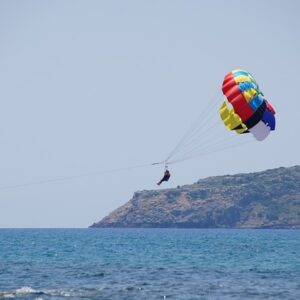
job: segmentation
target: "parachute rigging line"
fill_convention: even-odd
[[[255,140],[249,140],[242,143],[240,142],[236,144],[226,145],[225,144],[222,148],[221,145],[217,145],[219,146],[213,149],[204,149],[204,151],[203,152],[199,152],[193,153],[195,154],[190,153],[185,157],[175,160],[169,162],[169,165],[193,159],[203,156],[222,151],[233,148],[235,148],[243,146],[243,145],[255,142]]]
[[[232,148],[235,148],[250,143],[255,142],[249,135],[242,135],[243,139],[240,135],[226,135],[218,114],[216,114],[217,108],[220,100],[220,96],[216,95],[206,106],[195,121],[170,153],[165,160],[165,164],[169,165],[205,155],[221,151]]]
[[[216,95],[206,106],[202,111],[196,120],[191,126],[165,160],[165,164],[172,164],[178,161],[186,160],[190,156],[194,157],[197,156],[201,156],[204,150],[211,149],[214,153],[218,148],[223,149],[223,147],[230,148],[230,144],[226,144],[227,141],[230,142],[230,136],[224,136],[224,131],[220,121],[219,117],[216,113],[217,107],[220,100],[220,96]]]
[[[193,123],[174,148],[170,153],[165,160],[167,163],[180,149],[185,147],[186,143],[190,141],[192,137],[196,136],[197,134],[205,129],[203,125],[207,124],[208,119],[215,116],[215,113],[211,113],[214,112],[213,108],[217,105],[219,101],[219,97],[215,96],[207,105],[203,110],[198,117]]]
[[[104,174],[120,172],[134,169],[146,167],[154,165],[162,164],[164,162],[157,162],[159,163],[154,163],[131,166],[100,171],[81,174],[69,176],[59,177],[42,180],[38,181],[34,181],[25,183],[17,184],[14,185],[0,186],[0,190],[5,190],[18,188],[34,186],[35,185],[39,185],[57,182],[66,181],[77,179],[85,177],[89,177],[96,176]]]

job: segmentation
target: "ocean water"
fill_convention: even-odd
[[[300,230],[231,230],[209,229],[0,229],[0,299],[146,299],[300,299]]]

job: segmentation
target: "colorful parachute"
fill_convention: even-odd
[[[219,110],[221,118],[225,125],[229,130],[233,130],[240,134],[244,133],[251,132],[256,139],[260,141],[264,140],[269,135],[270,131],[275,129],[275,111],[268,101],[264,97],[263,93],[260,90],[258,85],[250,73],[244,70],[237,69],[230,72],[225,76],[222,87],[222,90],[227,99],[222,104]],[[228,101],[231,105],[231,108],[228,107]]]

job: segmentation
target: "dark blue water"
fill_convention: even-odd
[[[0,234],[0,298],[27,299],[200,299],[300,299],[300,230],[214,230],[180,229],[32,229],[1,229]]]

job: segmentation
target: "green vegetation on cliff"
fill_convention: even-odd
[[[111,213],[98,223],[94,223],[91,227],[167,227],[190,228],[300,228],[300,165],[288,168],[278,168],[255,173],[231,175],[211,177],[200,180],[196,183],[172,189],[136,192],[131,200]]]

